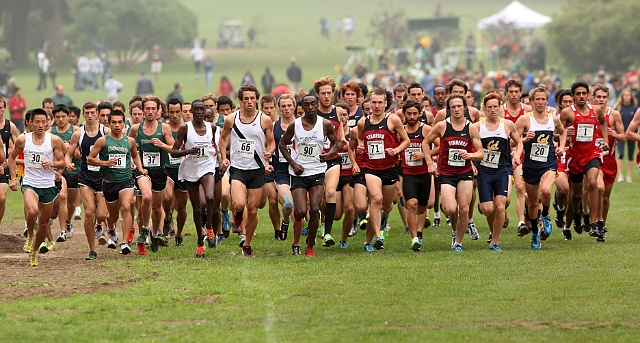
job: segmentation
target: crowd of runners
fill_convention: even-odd
[[[50,99],[26,113],[26,132],[21,134],[9,120],[0,123],[1,146],[0,198],[5,199],[8,191],[21,189],[24,198],[25,238],[24,251],[30,254],[30,265],[37,266],[37,253],[45,253],[74,236],[73,219],[82,219],[89,250],[86,260],[97,259],[97,244],[124,254],[157,252],[161,246],[182,245],[189,200],[197,236],[196,258],[205,257],[205,249],[214,249],[233,233],[241,236],[239,245],[245,257],[254,257],[252,243],[258,223],[258,210],[267,206],[270,220],[259,225],[273,227],[273,239],[285,241],[292,225],[292,254],[313,257],[316,239],[325,247],[346,249],[360,229],[364,231],[364,252],[384,249],[389,215],[396,204],[408,239],[407,247],[419,252],[425,227],[451,225],[451,250],[461,253],[465,233],[473,241],[481,238],[473,220],[475,210],[486,218],[490,231],[487,238],[489,249],[499,252],[501,231],[509,227],[508,208],[515,190],[518,236],[529,236],[531,248],[538,250],[553,230],[550,207],[555,209],[555,225],[569,241],[573,230],[605,243],[611,191],[617,175],[615,142],[639,141],[640,114],[636,114],[625,134],[620,113],[607,106],[610,91],[606,85],[576,82],[568,89],[556,92],[557,108],[547,107],[549,92],[541,85],[523,96],[521,81],[509,79],[502,90],[489,91],[476,109],[468,85],[458,78],[434,89],[432,100],[418,83],[395,85],[393,92],[348,81],[340,88],[329,76],[316,80],[310,93],[302,90],[276,98],[261,94],[252,84],[237,90],[238,106],[228,97],[208,94],[187,104],[172,98],[165,103],[154,95],[132,97],[128,103],[87,102],[80,108],[57,105]],[[58,234],[50,230],[57,217],[61,230]],[[342,218],[342,228],[334,234],[333,224]],[[0,97],[0,114],[8,102]],[[4,214],[6,200],[0,203],[0,215]]]

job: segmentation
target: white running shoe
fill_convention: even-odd
[[[66,231],[62,230],[56,240],[58,242],[65,242],[67,239]]]
[[[109,239],[107,244],[107,248],[111,249],[115,249],[116,247],[116,242],[115,242],[111,239]]]
[[[82,219],[82,212],[80,206],[77,206],[75,209],[73,217],[74,220],[78,220]]]

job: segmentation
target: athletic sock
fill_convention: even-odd
[[[417,237],[420,239],[422,239],[423,232],[418,231],[417,233]]]
[[[324,212],[325,221],[324,234],[330,234],[332,229],[332,226],[336,209],[336,204],[334,203],[326,203],[325,208],[325,214]]]
[[[541,211],[542,216],[548,216],[549,214],[549,206],[547,206],[543,205],[542,212]]]
[[[474,223],[473,218],[471,218],[468,220],[468,224]]]
[[[537,226],[538,217],[531,219],[530,217],[530,225],[531,223],[530,231],[534,234],[538,234],[538,224]]]
[[[440,219],[441,217],[440,212],[438,211],[434,211],[434,219]]]

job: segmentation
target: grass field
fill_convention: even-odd
[[[350,239],[348,251],[316,247],[317,259],[290,256],[290,242],[273,242],[266,209],[259,213],[258,235],[253,244],[257,259],[242,258],[236,235],[229,238],[215,251],[208,250],[206,260],[195,260],[195,236],[185,237],[185,247],[162,248],[158,254],[125,257],[99,246],[99,260],[85,263],[87,244],[81,233],[57,250],[40,257],[40,268],[28,268],[28,255],[19,252],[20,240],[14,236],[22,232],[22,200],[18,192],[9,192],[6,215],[0,229],[0,342],[22,342],[40,340],[51,342],[95,342],[128,341],[189,342],[199,340],[219,342],[408,342],[412,341],[605,342],[636,342],[639,333],[637,295],[640,290],[636,214],[640,178],[634,173],[634,183],[614,185],[607,242],[600,245],[583,233],[567,243],[557,228],[539,251],[532,251],[527,238],[517,238],[515,232],[515,205],[509,209],[513,223],[502,234],[500,255],[487,249],[488,230],[485,219],[476,212],[475,220],[482,237],[477,241],[464,240],[464,253],[456,254],[450,251],[450,231],[447,226],[425,229],[425,245],[420,253],[410,252],[408,236],[402,235],[402,225],[395,208],[389,220],[393,228],[383,251],[367,254],[362,250],[363,232]],[[200,15],[199,31],[213,45],[219,22],[230,18],[261,23],[264,34],[258,36],[258,46],[251,54],[241,50],[214,54],[214,81],[225,72],[236,85],[245,69],[251,69],[257,79],[267,65],[281,82],[290,56],[296,56],[303,69],[305,87],[316,77],[331,73],[349,57],[340,48],[347,40],[320,41],[316,25],[323,13],[333,20],[350,13],[357,20],[355,42],[370,42],[364,32],[370,15],[380,4],[366,1],[345,2],[325,1],[324,9],[300,9],[299,1],[236,2],[226,8],[218,1],[184,1]],[[190,61],[170,61],[155,87],[162,98],[170,92],[174,81],[184,82],[184,99],[196,98],[206,91],[203,80],[194,81]],[[479,19],[507,5],[508,1],[481,2],[462,0],[443,5],[444,13],[460,9]],[[33,68],[15,71],[29,106],[36,106],[47,93],[35,93],[36,77]],[[77,104],[104,97],[103,93],[73,92],[71,75],[60,69],[58,80]],[[412,17],[431,15],[436,0],[402,2]],[[122,99],[132,96],[139,67],[127,72],[114,71],[115,77],[125,83]],[[550,0],[523,3],[545,14],[552,14],[561,5]],[[193,222],[189,218],[185,231],[194,234]],[[474,25],[469,18],[461,20],[466,29]],[[81,221],[74,222],[77,231],[81,231]]]

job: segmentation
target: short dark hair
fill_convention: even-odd
[[[243,94],[246,91],[254,92],[256,96],[256,100],[260,98],[260,94],[257,88],[253,85],[249,84],[245,84],[238,89],[237,95],[238,99],[242,100]]]
[[[403,114],[405,114],[407,109],[411,108],[413,107],[417,109],[420,114],[422,111],[422,105],[418,102],[410,99],[406,101],[402,108]]]
[[[572,95],[575,93],[576,89],[581,87],[585,88],[589,93],[589,86],[586,82],[582,81],[577,81],[573,83],[571,87],[571,93]]]
[[[225,104],[229,105],[233,110],[234,106],[233,101],[227,96],[223,96],[225,95],[218,97],[218,101],[217,104],[219,109],[221,105],[225,105]]]
[[[367,85],[363,83],[358,83],[358,85],[361,89],[362,95],[364,97],[366,97],[369,91]]]
[[[424,89],[420,83],[416,82],[412,82],[407,88],[408,92],[409,92],[414,88],[418,88],[422,90],[424,93]]]
[[[30,120],[32,120],[34,119],[36,115],[43,115],[48,118],[47,111],[46,111],[43,109],[39,108],[31,109]]]
[[[104,109],[109,109],[112,113],[113,111],[113,107],[111,103],[103,101],[104,102],[100,102],[97,107],[97,111],[99,112]]]
[[[458,94],[455,94],[448,96],[446,100],[446,109],[450,110],[450,101],[455,99],[459,99],[462,100],[464,108],[466,109],[468,107],[467,105],[466,98],[463,96]]]
[[[467,93],[468,87],[466,83],[463,80],[459,79],[453,79],[446,85],[445,90],[447,94],[451,94],[453,87],[457,86],[460,87],[464,88],[465,94]]]
[[[54,107],[52,112],[54,115],[59,112],[63,112],[68,115],[70,114],[70,110],[69,109],[66,105],[62,104],[59,104]]]
[[[79,107],[72,105],[70,106],[68,106],[69,112],[69,114],[73,113],[78,117],[79,117],[81,113],[81,109]]]
[[[169,105],[180,105],[181,110],[182,108],[182,102],[177,98],[172,98],[167,101],[167,109]]]
[[[43,108],[46,103],[53,103],[55,106],[55,101],[51,98],[45,98],[45,100],[44,98],[42,102],[42,106]]]
[[[116,109],[118,110],[114,110],[109,114],[108,119],[110,123],[112,121],[110,120],[114,117],[120,116],[124,119],[123,120],[126,118],[124,112],[121,112],[123,111]]]

